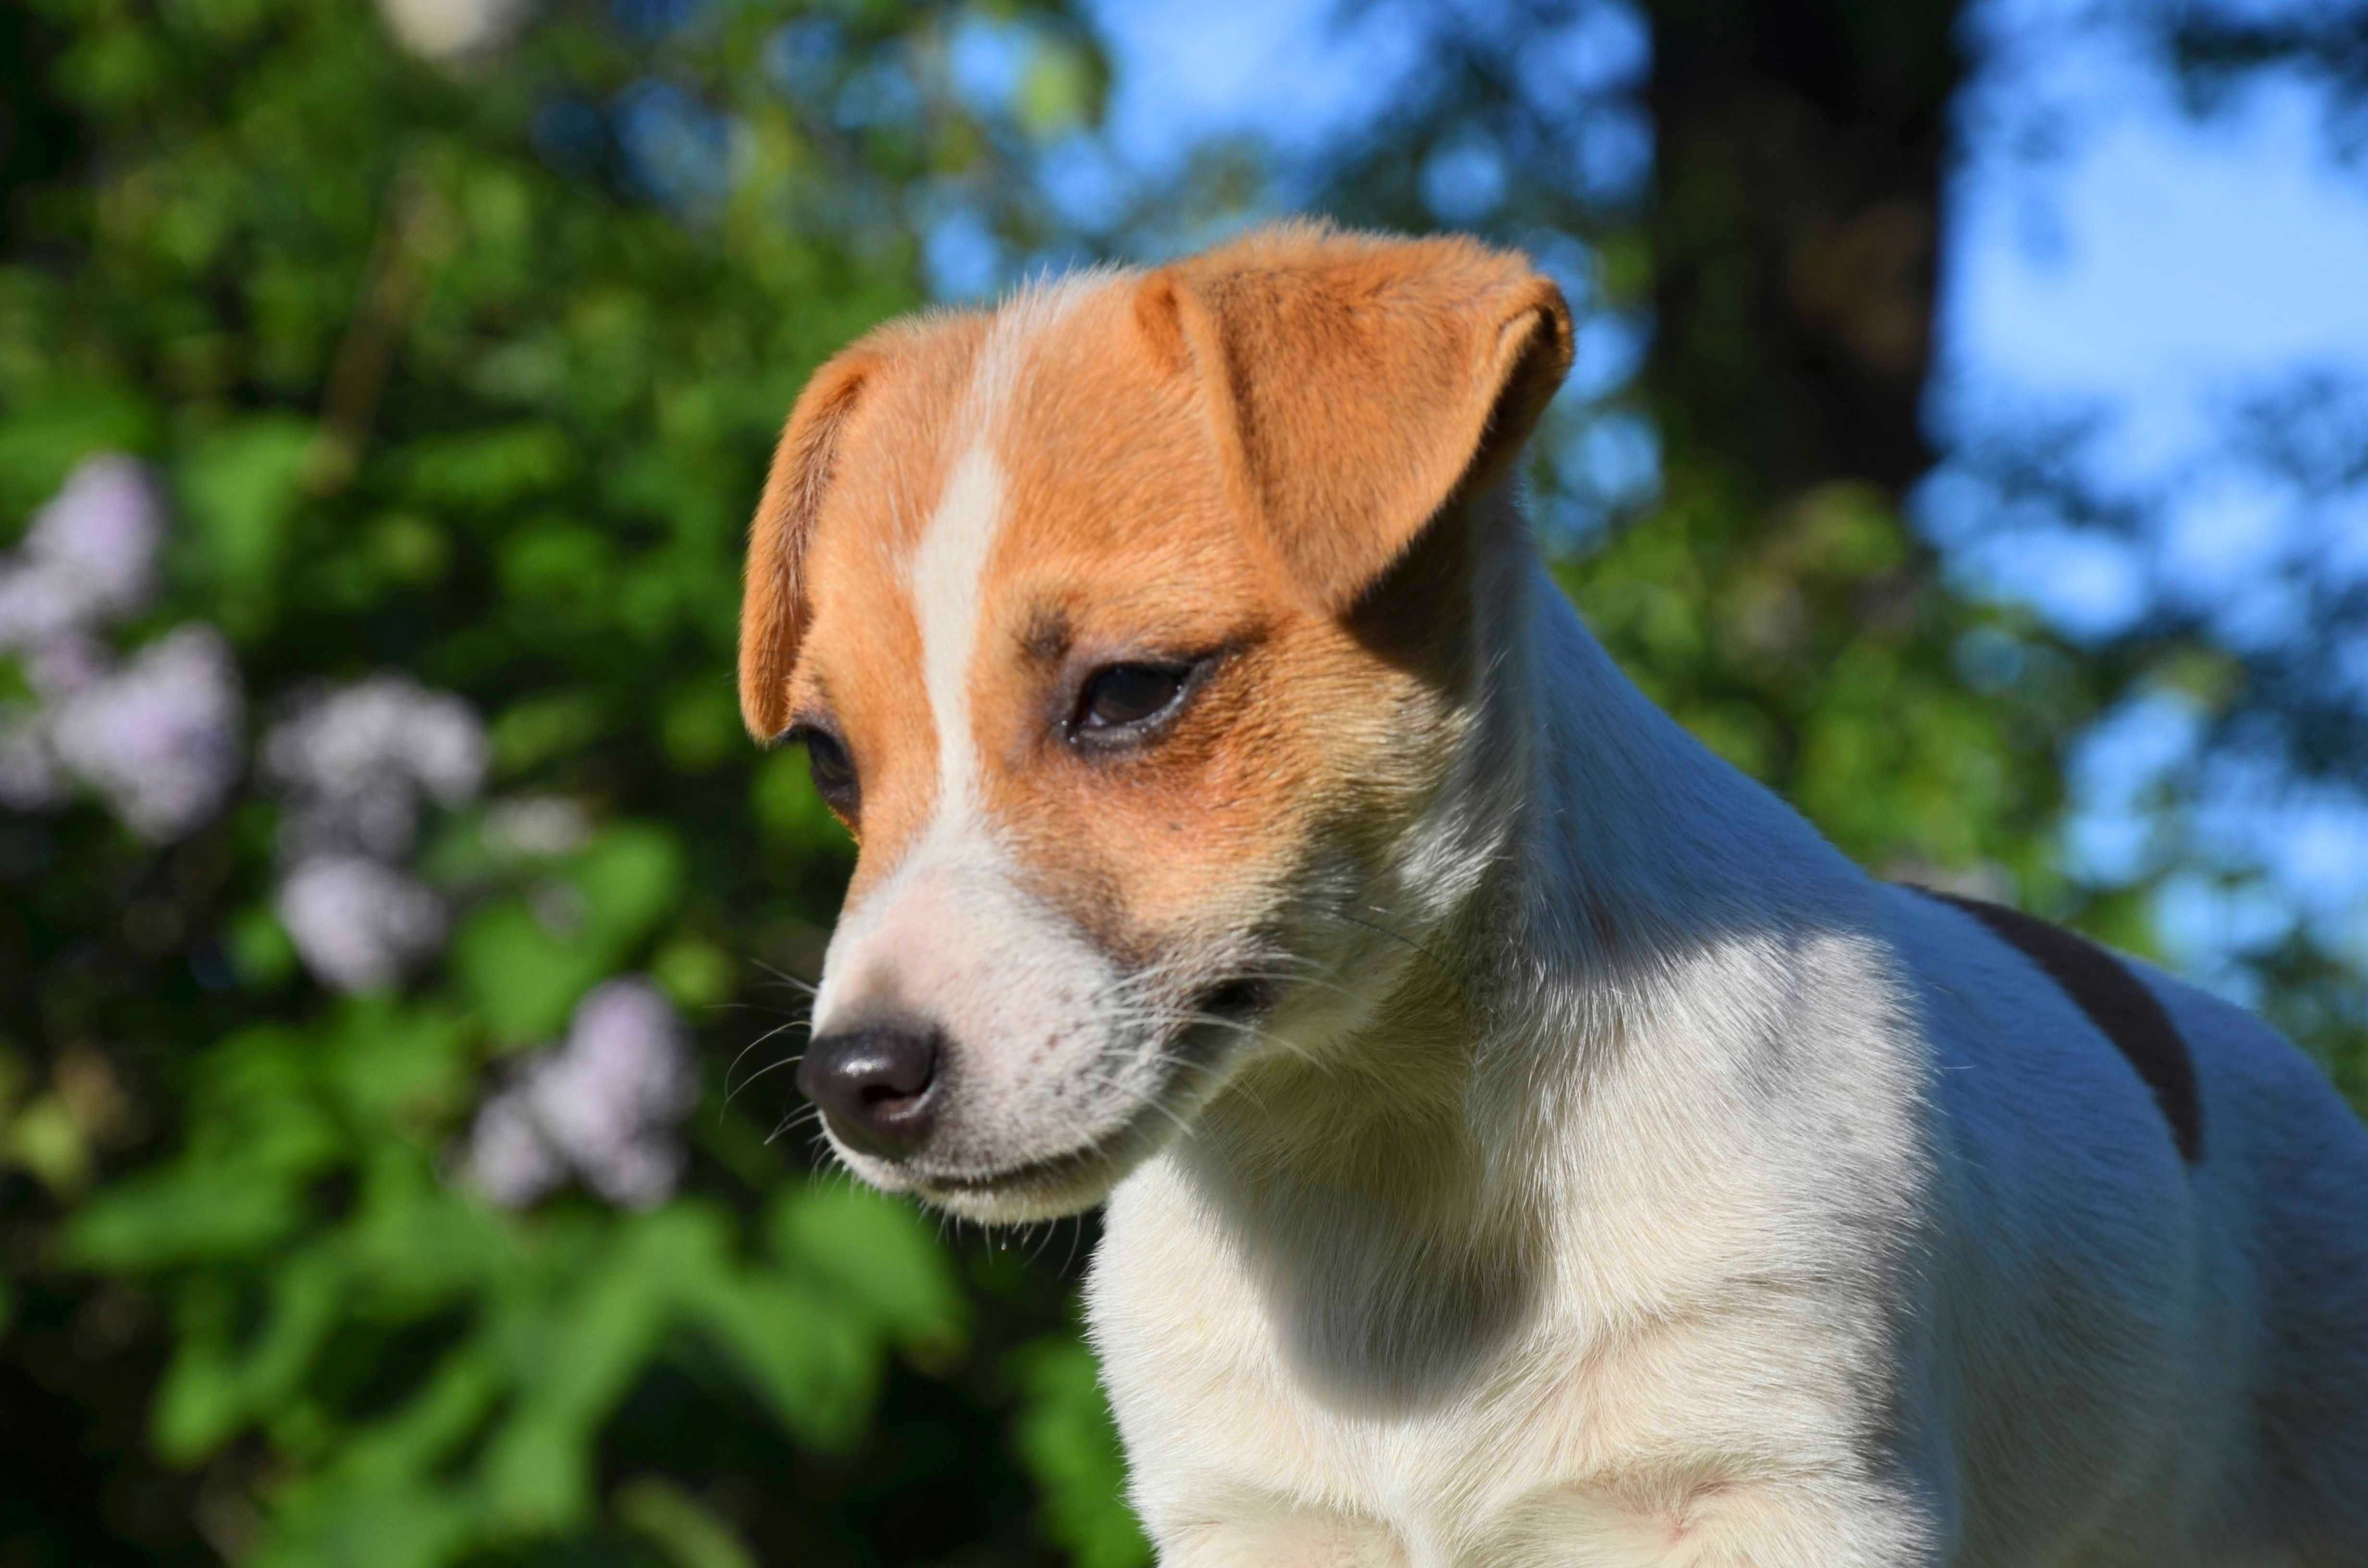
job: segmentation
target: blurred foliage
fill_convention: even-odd
[[[1099,66],[1056,8],[999,6],[997,24],[1035,52],[1008,107],[966,105],[947,84],[951,8],[708,6],[695,16],[560,7],[499,57],[439,65],[404,53],[370,6],[321,0],[56,1],[9,15],[6,252],[0,263],[0,516],[25,517],[92,451],[131,450],[163,474],[175,517],[169,597],[141,631],[195,618],[229,633],[259,726],[307,686],[392,667],[466,699],[487,721],[495,801],[435,824],[421,869],[459,909],[446,962],[402,994],[336,999],[304,980],[270,898],[276,809],[262,793],[161,851],[92,810],[0,820],[0,1199],[10,1290],[0,1352],[0,1562],[506,1562],[1139,1563],[1146,1555],[1115,1494],[1116,1449],[1053,1276],[979,1248],[947,1249],[921,1217],[808,1173],[803,1140],[766,1147],[791,1099],[775,1029],[798,1011],[763,963],[811,972],[848,858],[800,768],[754,752],[739,731],[730,676],[741,528],[780,419],[812,366],[878,318],[921,304],[920,228],[933,203],[965,201],[1018,244],[1035,233],[1013,153],[1095,111]],[[552,1039],[597,982],[645,968],[701,1026],[707,1071],[684,1191],[651,1212],[617,1212],[579,1195],[513,1214],[475,1197],[458,1165],[471,1113],[518,1049]],[[504,847],[500,803],[559,798],[590,821],[588,838],[537,853]]]
[[[1090,135],[1106,73],[1075,16],[1038,0],[965,6],[560,1],[499,52],[438,64],[404,53],[369,6],[324,0],[37,0],[0,14],[0,519],[26,517],[92,451],[134,451],[165,475],[176,518],[167,597],[134,636],[194,618],[232,637],[257,729],[310,685],[393,667],[467,699],[486,721],[491,799],[435,819],[417,867],[459,912],[445,960],[397,994],[337,998],[307,980],[271,899],[279,810],[263,791],[161,850],[96,810],[0,818],[0,1568],[114,1562],[1142,1564],[1109,1424],[1064,1298],[1090,1233],[1033,1238],[1034,1260],[960,1237],[810,1171],[781,1062],[820,951],[848,856],[793,755],[756,753],[738,733],[730,677],[739,537],[775,429],[806,372],[874,320],[918,305],[950,233],[1000,258],[1057,255],[1076,241],[1042,194],[1038,157]],[[1219,147],[1093,228],[1099,244],[1152,250],[1281,201],[1400,227],[1463,226],[1530,247],[1581,315],[1581,369],[1537,449],[1538,514],[1575,596],[1625,668],[1724,756],[1785,791],[1871,867],[2018,899],[2143,950],[2162,865],[2116,884],[2070,875],[2061,841],[2067,750],[2100,715],[2160,688],[2334,733],[2308,673],[2181,622],[2089,647],[1965,590],[1907,517],[1907,489],[1932,459],[1909,412],[1926,372],[1957,6],[1511,0],[1398,11],[1430,29],[1397,110],[1304,158]],[[471,1113],[600,981],[643,971],[698,1023],[705,1074],[681,1193],[643,1213],[570,1195],[518,1214],[490,1207],[459,1176]],[[2368,1088],[2360,965],[2300,935],[2256,956],[2283,1024]],[[502,812],[560,799],[589,824],[580,839],[521,848]],[[2201,43],[2188,6],[2184,47],[2225,72],[2277,40]],[[958,40],[984,28],[1001,68],[959,82]]]

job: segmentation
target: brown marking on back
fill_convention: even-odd
[[[2011,908],[1921,887],[1915,890],[1970,915],[2022,954],[2059,986],[2113,1043],[2150,1088],[2183,1158],[2192,1165],[2203,1157],[2202,1108],[2192,1061],[2182,1037],[2156,995],[2112,952],[2078,935]]]

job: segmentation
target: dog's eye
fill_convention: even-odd
[[[1107,666],[1089,676],[1081,691],[1073,726],[1079,732],[1115,731],[1145,723],[1170,710],[1179,699],[1190,671],[1189,667],[1143,664],[1124,664]]]
[[[858,778],[854,764],[843,743],[827,731],[812,725],[801,725],[792,733],[792,737],[803,744],[807,753],[811,777],[816,790],[824,801],[843,815],[852,815],[859,796]]]

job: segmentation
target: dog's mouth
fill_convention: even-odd
[[[1202,1019],[1220,1020],[1228,1025],[1244,1027],[1271,1009],[1275,995],[1270,983],[1259,978],[1241,977],[1215,984],[1202,994],[1194,1011]]]
[[[1165,1145],[1159,1128],[1177,1131],[1163,1096],[1154,1096],[1110,1136],[1043,1158],[980,1170],[915,1170],[909,1176],[914,1192],[925,1201],[955,1213],[990,1222],[1032,1221],[1079,1212],[1098,1203],[1139,1164]]]
[[[1121,1163],[1120,1153],[1127,1141],[1132,1123],[1112,1138],[1049,1157],[981,1172],[935,1172],[918,1178],[925,1192],[955,1192],[989,1196],[1064,1189],[1088,1184],[1093,1178],[1110,1174]]]
[[[950,1209],[1025,1219],[1042,1218],[1090,1207],[1143,1161],[1189,1131],[1190,1116],[1208,1096],[1210,1085],[1223,1076],[1225,1061],[1255,1034],[1255,1020],[1272,1007],[1272,985],[1260,979],[1235,979],[1205,989],[1161,1054],[1167,1066],[1156,1086],[1114,1131],[1095,1141],[1048,1156],[985,1169],[914,1169],[910,1180],[924,1199]]]

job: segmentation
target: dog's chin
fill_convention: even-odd
[[[1110,1138],[1045,1158],[1008,1164],[933,1167],[882,1161],[842,1147],[837,1151],[849,1170],[860,1179],[884,1191],[911,1196],[943,1212],[985,1224],[1029,1223],[1067,1217],[1096,1207],[1133,1169],[1158,1153],[1167,1140],[1137,1134],[1133,1122]]]
[[[883,1162],[841,1148],[841,1156],[857,1177],[888,1191],[909,1195],[948,1214],[989,1225],[1033,1223],[1071,1216],[1097,1207],[1129,1175],[1184,1134],[1192,1107],[1147,1098],[1112,1133],[1053,1154],[997,1164],[933,1165]]]
[[[902,1172],[904,1188],[929,1205],[953,1215],[986,1224],[1032,1223],[1081,1213],[1097,1206],[1133,1171],[1159,1153],[1180,1134],[1185,1119],[1180,1108],[1156,1099],[1145,1101],[1112,1133],[1054,1154],[1009,1163],[946,1169],[907,1169]]]

